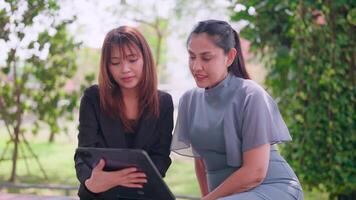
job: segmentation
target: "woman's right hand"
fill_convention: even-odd
[[[104,192],[112,188],[117,186],[121,186],[133,188],[142,188],[143,184],[147,182],[147,176],[142,172],[138,172],[136,168],[128,168],[116,171],[109,172],[103,171],[105,164],[105,162],[102,158],[99,163],[93,168],[92,173],[90,178],[85,181],[85,185],[87,189],[94,193],[99,193]]]

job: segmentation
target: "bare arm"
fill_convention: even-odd
[[[205,170],[205,166],[203,160],[199,158],[195,158],[195,167],[196,177],[197,177],[201,192],[202,196],[204,196],[208,194],[208,188],[206,174]]]
[[[214,190],[203,198],[202,200],[214,200],[218,198],[246,191],[251,189],[259,185],[264,179],[266,175],[268,167],[270,152],[270,144],[266,144],[247,151],[243,153],[243,166],[231,175],[222,183]]]

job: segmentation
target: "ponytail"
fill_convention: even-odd
[[[234,36],[235,43],[234,48],[236,49],[237,53],[237,54],[233,62],[229,68],[228,67],[228,71],[233,73],[235,76],[246,79],[250,79],[250,77],[246,69],[244,60],[241,48],[240,41],[238,34],[235,30],[231,28],[232,29],[232,33]]]

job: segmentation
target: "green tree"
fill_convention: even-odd
[[[148,41],[152,49],[156,64],[157,65],[158,77],[160,83],[167,83],[170,77],[167,64],[169,59],[167,55],[168,48],[167,45],[167,38],[173,34],[171,33],[179,33],[185,39],[190,30],[186,28],[194,25],[189,23],[192,23],[197,19],[200,12],[219,13],[226,13],[227,8],[217,5],[219,1],[215,0],[187,1],[189,0],[174,0],[170,1],[162,0],[148,1],[143,4],[141,1],[135,1],[117,0],[117,4],[109,6],[109,9],[113,14],[118,16],[119,21],[124,19],[138,23],[140,26],[138,27]]]
[[[136,22],[140,24],[139,28],[146,37],[152,49],[157,68],[159,82],[163,83],[166,82],[169,76],[167,72],[166,59],[166,39],[170,32],[168,24],[172,14],[161,16],[157,11],[160,5],[165,3],[170,4],[166,1],[162,0],[152,2],[148,2],[144,4],[139,1],[129,2],[120,0],[118,6],[112,7],[111,6],[110,11],[115,15],[121,16],[117,19],[124,19]]]
[[[13,182],[16,177],[16,166],[19,155],[19,149],[20,145],[25,145],[36,159],[40,166],[38,159],[32,151],[30,145],[26,140],[25,133],[29,131],[35,134],[41,129],[49,127],[53,140],[54,134],[67,129],[65,125],[66,120],[73,120],[72,111],[77,107],[79,94],[78,89],[66,87],[67,82],[75,73],[77,69],[76,62],[76,56],[74,52],[80,45],[67,33],[66,26],[71,23],[73,19],[67,20],[59,18],[59,6],[55,0],[7,0],[3,3],[4,7],[0,11],[0,45],[2,50],[6,50],[7,54],[5,58],[0,58],[0,120],[4,122],[7,131],[10,137],[10,142],[7,144],[13,145],[12,152],[12,172],[9,180]],[[26,126],[26,121],[30,121],[31,125]],[[4,155],[9,146],[6,147],[2,155]]]
[[[355,95],[356,39],[356,2],[351,0],[333,1],[329,0],[307,1],[286,0],[282,1],[269,1],[241,0],[231,19],[236,20],[244,19],[250,23],[241,31],[242,36],[252,41],[252,48],[262,59],[268,68],[269,73],[266,79],[266,84],[274,95],[280,99],[279,106],[286,120],[293,137],[293,142],[284,146],[283,153],[296,171],[304,187],[308,189],[316,188],[327,191],[330,195],[330,199],[353,199],[356,195],[356,158],[355,154],[356,140],[356,115],[355,111],[356,103]]]

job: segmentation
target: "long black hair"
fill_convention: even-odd
[[[233,73],[235,76],[240,77],[246,79],[251,79],[246,69],[245,64],[242,53],[239,36],[238,34],[227,22],[218,20],[206,20],[204,21],[200,21],[193,29],[188,38],[187,45],[190,40],[192,35],[195,34],[205,33],[209,35],[217,46],[223,49],[225,54],[229,52],[231,48],[236,48],[237,54],[232,64],[228,67],[228,71]]]

